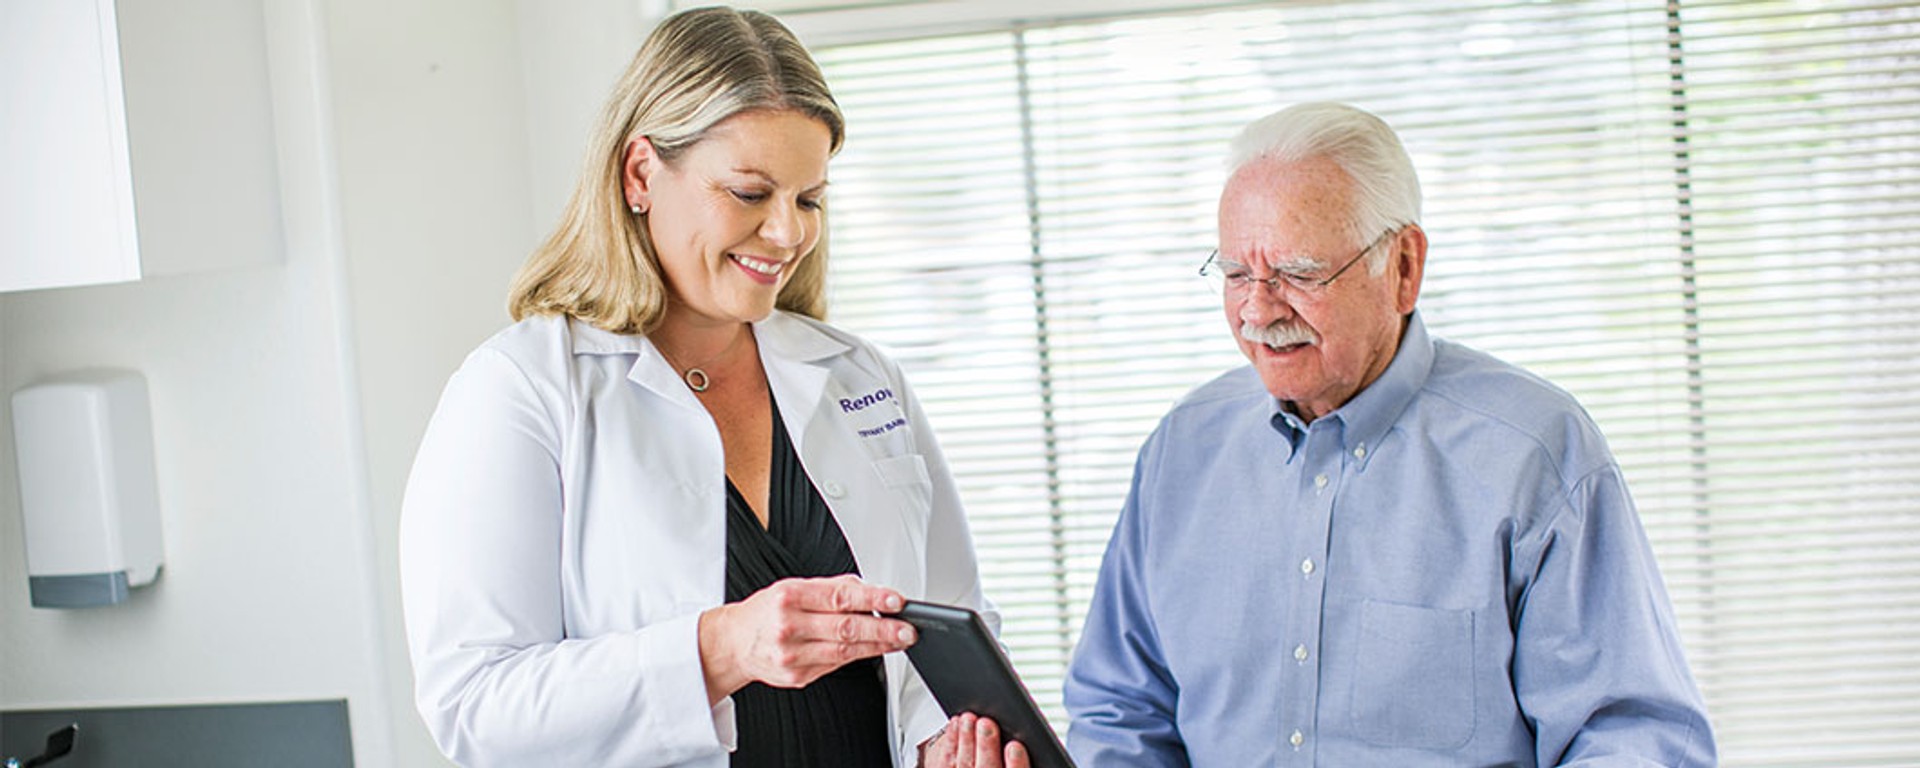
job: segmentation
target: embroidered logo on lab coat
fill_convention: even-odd
[[[883,404],[891,404],[891,409],[878,409],[880,415],[895,414],[895,418],[873,426],[856,429],[859,436],[868,438],[880,436],[906,425],[907,422],[901,412],[894,394],[890,388],[884,387],[858,397],[840,398],[837,402],[844,414],[857,414]]]

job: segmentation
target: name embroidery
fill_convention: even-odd
[[[881,435],[906,425],[907,421],[903,418],[897,418],[887,423],[876,428],[858,430],[858,434],[862,437],[871,437]]]
[[[883,388],[858,398],[849,399],[845,397],[837,401],[844,413],[853,413],[883,402],[893,399],[894,395],[889,388]],[[892,428],[892,424],[886,428]]]

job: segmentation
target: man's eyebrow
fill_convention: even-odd
[[[1323,268],[1327,266],[1325,262],[1310,256],[1292,255],[1267,264],[1268,268],[1275,271],[1294,272],[1305,272]]]
[[[1272,271],[1287,272],[1305,272],[1326,267],[1325,263],[1314,257],[1295,254],[1282,257],[1259,265]],[[1216,258],[1219,262],[1244,269],[1254,266],[1240,261],[1222,256]]]

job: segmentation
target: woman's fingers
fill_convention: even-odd
[[[789,579],[778,582],[768,589],[780,590],[785,606],[802,611],[822,613],[896,613],[904,607],[904,598],[895,590],[866,584],[850,574],[826,579]]]
[[[781,615],[781,638],[802,641],[828,641],[832,643],[872,643],[889,646],[886,651],[898,651],[914,643],[914,626],[896,618],[878,618],[876,605],[896,605],[891,611],[899,611],[900,592],[868,586],[853,576],[835,576],[835,578],[790,578],[767,589]]]
[[[918,639],[913,627],[905,622],[873,616],[874,606],[892,606],[896,611],[904,599],[893,590],[867,585],[850,575],[828,579],[790,579],[775,583],[739,604],[738,644],[745,649],[741,663],[749,679],[780,687],[801,687],[851,661],[904,649]]]
[[[887,646],[886,650],[900,650],[911,645],[916,637],[913,626],[903,621],[853,613],[796,613],[797,630],[796,635],[801,639],[848,644],[871,644]]]
[[[904,598],[892,590],[866,585],[850,575],[829,579],[792,579],[779,582],[765,590],[782,617],[780,631],[783,638],[804,641],[824,641],[850,644],[869,643],[892,646],[886,650],[899,650],[911,645],[916,638],[912,626],[902,621],[877,617],[872,613],[897,611]],[[872,607],[889,605],[893,608]]]

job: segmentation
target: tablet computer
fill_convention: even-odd
[[[908,600],[901,611],[888,617],[908,622],[918,629],[918,641],[905,652],[942,709],[951,717],[968,711],[991,718],[999,725],[1004,738],[1020,741],[1026,748],[1032,768],[1075,768],[1062,744],[980,616],[967,608]]]

